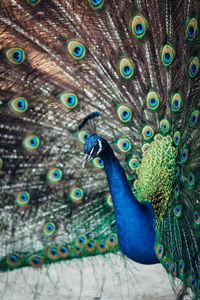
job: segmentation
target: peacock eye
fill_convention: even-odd
[[[59,182],[62,178],[63,173],[62,173],[61,169],[57,168],[53,168],[49,170],[47,174],[47,180],[51,183],[55,183]]]
[[[169,121],[167,119],[163,119],[162,121],[161,119],[160,126],[161,131],[165,133],[169,131]]]
[[[188,149],[184,149],[181,154],[181,162],[185,163],[187,161],[189,153]]]
[[[200,111],[197,110],[193,111],[190,117],[189,123],[191,127],[194,127],[196,124],[199,116],[199,112]]]
[[[13,48],[9,49],[6,53],[6,56],[9,62],[13,64],[18,65],[23,63],[25,59],[25,53],[23,49],[19,48]]]
[[[41,256],[37,255],[32,255],[29,259],[29,264],[34,268],[39,268],[43,265],[44,261],[44,260]]]
[[[123,78],[128,79],[132,78],[133,74],[134,76],[135,67],[133,63],[130,59],[126,58],[122,58],[119,63],[119,70],[120,74]]]
[[[40,3],[41,0],[26,0],[26,2],[33,6],[34,6]]]
[[[54,246],[50,247],[47,249],[47,254],[48,258],[53,259],[51,260],[55,260],[58,259],[59,255],[58,254],[57,248]]]
[[[189,76],[192,78],[194,78],[197,74],[199,71],[199,61],[198,57],[194,57],[193,60],[192,58],[189,66]]]
[[[29,135],[31,136],[27,136],[26,139],[25,137],[22,143],[23,147],[27,150],[31,150],[29,151],[37,149],[39,147],[40,141],[38,137],[34,135]]]
[[[178,93],[177,93],[173,95],[171,101],[172,110],[175,111],[175,112],[180,110],[182,103],[182,99],[180,94]]]
[[[161,58],[164,65],[167,66],[171,65],[171,64],[173,61],[175,57],[175,53],[173,48],[171,46],[167,45],[165,45],[162,50]]]
[[[67,44],[67,49],[68,53],[73,59],[78,60],[79,60],[85,57],[86,51],[85,46],[79,41],[74,40],[70,40]]]
[[[11,253],[7,255],[7,261],[8,265],[12,266],[13,267],[18,266],[20,264],[21,260],[20,256],[18,254],[14,253]]]
[[[173,140],[176,146],[178,146],[180,141],[180,133],[181,132],[177,131],[174,133]]]
[[[153,128],[149,126],[145,126],[142,131],[142,132],[144,139],[148,140],[152,138],[154,134],[154,132]]]
[[[78,104],[78,98],[75,93],[69,92],[65,92],[66,91],[62,92],[62,93],[58,95],[58,97],[64,107],[70,110],[74,109]]]
[[[74,202],[76,203],[80,203],[84,195],[83,189],[82,189],[78,187],[73,187],[75,188],[72,188],[69,194],[70,199]]]
[[[17,202],[15,203],[21,207],[24,207],[25,206],[29,203],[30,197],[29,193],[24,191],[22,192],[20,192],[17,196],[15,201]]]
[[[186,29],[186,38],[191,41],[192,40],[194,39],[197,33],[197,22],[196,18],[192,18],[189,22]]]
[[[23,113],[28,109],[28,103],[26,99],[22,97],[17,97],[15,98],[10,101],[9,102],[9,106],[14,113],[22,114]]]
[[[142,38],[145,35],[146,31],[146,21],[143,16],[137,15],[133,18],[132,25],[132,32],[134,36],[138,38]]]
[[[93,161],[94,166],[100,169],[104,168],[104,164],[102,159],[100,157],[96,157]]]
[[[147,95],[146,99],[147,107],[153,110],[156,110],[158,108],[159,104],[159,95],[155,92],[154,91],[150,91]]]
[[[135,171],[139,165],[139,163],[137,159],[135,158],[133,158],[129,160],[129,166],[131,170]]]
[[[63,258],[65,258],[69,256],[71,251],[70,246],[69,246],[65,244],[60,244],[59,246],[58,244],[57,251],[59,256]]]
[[[49,222],[45,224],[43,228],[43,232],[44,236],[49,237],[53,235],[56,229],[55,224],[53,222]]]
[[[132,116],[132,112],[130,108],[124,105],[120,105],[117,110],[118,118],[119,116],[120,121],[126,123],[124,122],[128,122],[130,121]]]
[[[104,0],[89,0],[89,2],[92,8],[95,10],[102,8],[103,4],[104,4]]]
[[[194,177],[193,173],[190,173],[188,176],[188,182],[189,186],[194,186],[195,182],[195,175]]]
[[[119,139],[117,143],[117,145],[120,151],[124,152],[124,153],[129,151],[131,149],[131,145],[130,141],[126,138],[121,138],[123,139]]]

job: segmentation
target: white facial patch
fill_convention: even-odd
[[[97,156],[102,150],[102,142],[98,139],[99,147],[99,151],[98,149]]]

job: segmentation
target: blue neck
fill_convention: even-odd
[[[119,244],[121,251],[131,259],[142,264],[153,264],[159,262],[154,251],[154,247],[156,235],[154,226],[155,222],[153,209],[150,203],[139,203],[136,199],[131,190],[124,171],[118,160],[115,156],[109,144],[108,147],[102,155],[103,160],[114,207],[117,229]]]

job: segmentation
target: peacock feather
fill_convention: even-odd
[[[196,0],[167,1],[127,0],[122,1],[102,0],[67,1],[63,0],[1,0],[0,7],[0,164],[1,188],[0,215],[0,271],[4,272],[27,267],[39,269],[48,264],[64,261],[67,265],[71,259],[100,255],[121,251],[132,260],[144,264],[161,263],[169,275],[182,281],[185,289],[190,289],[196,297],[200,299],[200,206],[199,201],[200,133],[199,126],[200,100],[200,62],[200,37],[199,33],[200,3]],[[85,155],[83,166],[83,147]]]

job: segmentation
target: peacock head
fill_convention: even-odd
[[[85,164],[94,158],[98,156],[100,158],[105,151],[107,147],[107,143],[106,140],[100,137],[96,134],[94,133],[89,137],[87,138],[85,143],[84,146],[84,155],[83,166],[84,168]]]
[[[96,131],[96,125],[95,118],[100,116],[100,112],[92,112],[84,118],[78,128],[79,128],[80,131],[83,127],[84,128],[90,133],[90,135],[86,140],[84,147],[84,157],[83,166],[84,168],[85,164],[91,160],[96,157],[101,157],[108,145],[108,144],[105,139],[104,139],[100,137],[95,133]]]

